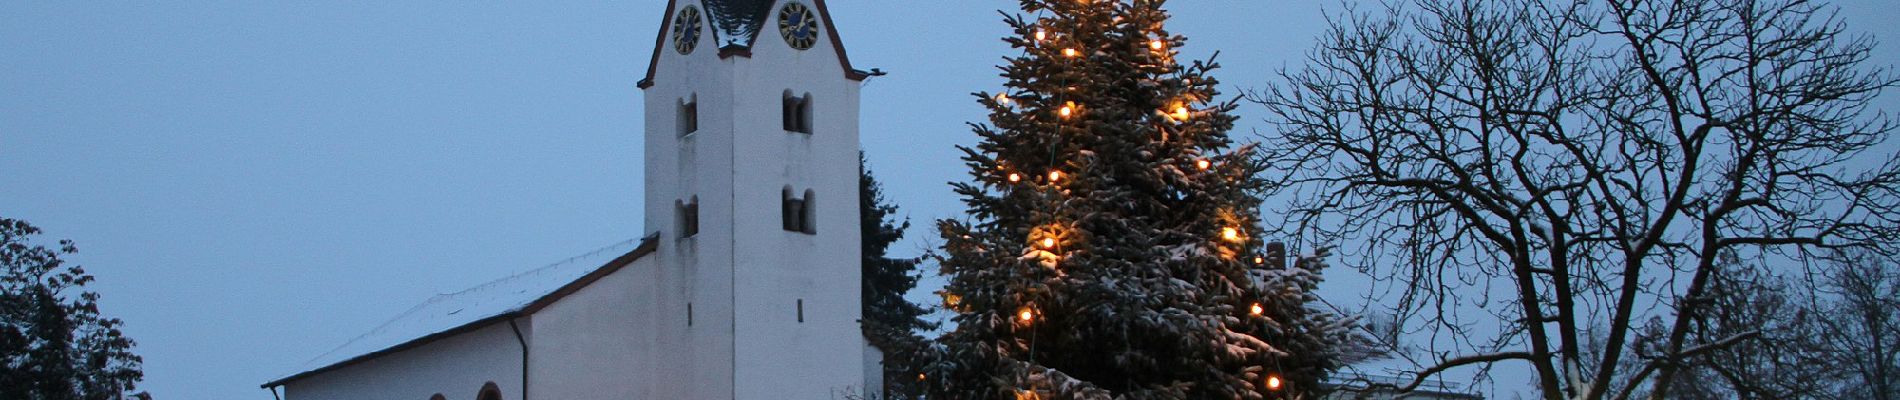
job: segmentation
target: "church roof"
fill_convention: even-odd
[[[560,262],[493,281],[460,292],[436,295],[370,331],[301,365],[296,371],[261,385],[266,388],[281,385],[290,381],[422,345],[439,339],[530,314],[656,250],[657,236],[650,236],[636,241],[628,241]]]
[[[773,18],[772,7],[777,0],[700,0],[708,15],[720,58],[725,58],[733,56],[750,57],[752,46]],[[883,73],[876,70],[864,71],[854,68],[839,37],[825,0],[808,0],[815,8],[823,28],[848,79],[860,81]],[[680,0],[669,0],[660,24],[651,58],[645,76],[636,86],[644,89],[650,87],[653,83],[663,49],[667,47],[667,36],[674,18],[673,12]]]
[[[716,42],[722,50],[734,48],[750,48],[769,17],[774,0],[702,0],[714,30]]]

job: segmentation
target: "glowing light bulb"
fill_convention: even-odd
[[[1076,49],[1072,48],[1065,48],[1063,51],[1064,56],[1074,58],[1072,57],[1076,57],[1080,54]]]
[[[1196,162],[1196,166],[1201,170],[1207,170],[1211,168],[1211,161],[1203,159]]]
[[[1284,383],[1277,374],[1275,375],[1269,375],[1266,380],[1266,387],[1270,390],[1277,391],[1284,387]]]
[[[1159,51],[1165,49],[1165,44],[1159,39],[1155,39],[1150,41],[1149,47],[1153,50]]]
[[[1037,29],[1034,34],[1035,40],[1039,42],[1047,39],[1047,32],[1041,29]]]
[[[944,305],[950,308],[954,309],[960,306],[961,298],[959,295],[946,291],[939,291],[938,293],[942,298]]]
[[[1059,115],[1064,118],[1068,118],[1074,115],[1075,110],[1075,106],[1074,102],[1066,102],[1064,106],[1059,110]]]
[[[1189,78],[1185,78],[1187,79],[1183,79],[1184,86],[1185,85],[1192,86],[1193,84],[1193,79]]]
[[[1173,118],[1177,120],[1186,120],[1192,117],[1189,108],[1184,105],[1177,105],[1173,112]]]
[[[1240,238],[1239,233],[1237,229],[1232,227],[1222,228],[1221,236],[1224,240],[1231,241],[1238,241]]]
[[[1250,308],[1251,315],[1256,316],[1260,316],[1264,314],[1264,309],[1262,305],[1258,303],[1253,303]]]
[[[1044,238],[1040,240],[1040,245],[1045,249],[1054,249],[1057,243],[1054,238]]]
[[[1048,175],[1048,179],[1050,183],[1056,183],[1063,179],[1063,175],[1061,171],[1051,171]]]
[[[1023,307],[1025,308],[1020,309],[1018,315],[1019,320],[1024,323],[1028,323],[1033,322],[1034,316],[1034,311],[1027,307]]]
[[[1253,263],[1257,265],[1260,265],[1265,263],[1265,261],[1264,257],[1260,256],[1255,256],[1253,259]]]
[[[997,103],[1001,105],[1008,106],[1012,103],[1012,99],[1008,95],[1004,93],[998,93],[995,98]]]
[[[917,377],[918,381],[925,381],[926,379],[926,375],[922,373],[919,373]]]
[[[1009,182],[1013,183],[1017,183],[1021,181],[1021,175],[1016,173],[1010,173],[1007,178]]]

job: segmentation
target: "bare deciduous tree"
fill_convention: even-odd
[[[1829,398],[1845,375],[1832,363],[1835,354],[1826,343],[1829,334],[1821,325],[1831,316],[1815,310],[1802,294],[1803,288],[1767,270],[1760,262],[1746,263],[1730,252],[1719,256],[1707,290],[1706,302],[1690,325],[1689,342],[1701,343],[1748,334],[1748,339],[1685,360],[1669,391],[1671,398],[1690,400]],[[1665,349],[1668,337],[1667,326],[1658,317],[1644,340],[1639,340],[1638,352]]]
[[[1824,340],[1832,359],[1827,364],[1844,371],[1848,376],[1835,385],[1837,398],[1881,400],[1900,400],[1900,350],[1900,297],[1900,268],[1888,259],[1863,252],[1851,252],[1829,270],[1821,287],[1826,297],[1816,308],[1831,317],[1819,320],[1825,334],[1817,336]]]
[[[1895,127],[1889,118],[1867,110],[1870,99],[1897,83],[1888,70],[1865,65],[1873,41],[1849,33],[1829,6],[1802,0],[1420,0],[1375,12],[1338,15],[1303,67],[1280,72],[1285,81],[1248,97],[1267,106],[1279,131],[1267,134],[1262,160],[1282,183],[1275,194],[1293,199],[1280,233],[1323,243],[1343,243],[1361,266],[1398,291],[1392,309],[1449,342],[1417,373],[1412,386],[1448,369],[1523,361],[1535,372],[1537,389],[1546,399],[1663,398],[1687,359],[1760,336],[1753,330],[1722,337],[1692,337],[1692,325],[1711,303],[1717,255],[1740,250],[1805,261],[1818,249],[1875,248],[1900,236],[1900,162],[1876,149]],[[1638,324],[1657,320],[1654,351],[1637,352]],[[1504,323],[1492,330],[1465,311],[1482,307]]]

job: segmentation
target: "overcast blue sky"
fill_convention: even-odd
[[[657,31],[664,0],[492,2],[406,1],[224,1],[118,2],[22,0],[0,3],[0,216],[24,219],[80,244],[77,260],[98,276],[105,312],[123,318],[146,360],[146,388],[162,399],[269,399],[258,384],[350,339],[422,300],[641,236],[641,79]],[[911,1],[830,0],[830,7],[856,66],[890,71],[864,89],[863,144],[888,193],[920,226],[898,251],[915,254],[930,244],[929,221],[961,212],[945,182],[965,179],[953,145],[975,141],[963,123],[984,116],[968,94],[1000,85],[994,67],[1009,50],[995,38],[1006,33],[995,9],[1015,7],[1015,0]],[[1220,49],[1228,90],[1265,86],[1273,69],[1297,62],[1323,24],[1319,0],[1176,0],[1171,29],[1192,38],[1186,54],[1200,59]],[[1852,27],[1880,38],[1879,64],[1900,64],[1893,0],[1854,0],[1843,3]],[[1243,106],[1241,132],[1263,127],[1261,109]],[[1338,299],[1352,300],[1351,278],[1332,285]],[[1899,111],[1892,94],[1881,104]]]

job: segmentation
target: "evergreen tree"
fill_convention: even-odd
[[[99,296],[93,292],[74,293],[95,279],[80,267],[66,265],[60,256],[77,252],[71,241],[60,240],[57,250],[31,244],[29,239],[41,231],[24,221],[0,218],[0,400],[100,400],[122,398],[131,391],[142,377],[141,358],[130,351],[135,343],[120,331],[120,319],[101,316],[97,303]],[[148,398],[142,392],[134,397]]]
[[[919,350],[923,349],[926,340],[916,332],[937,327],[921,318],[928,310],[907,300],[904,295],[916,286],[919,276],[916,272],[921,258],[889,258],[887,253],[890,246],[901,239],[911,224],[896,219],[897,208],[883,197],[880,184],[868,169],[861,153],[860,158],[860,223],[862,238],[862,331],[869,342],[883,353],[884,386],[880,391],[885,399],[915,398],[919,391],[915,376],[920,373]]]
[[[1037,398],[1083,399],[1214,398],[1218,399],[1306,398],[1339,359],[1330,343],[1344,336],[1347,320],[1309,308],[1322,266],[1317,257],[1299,260],[1290,268],[1267,253],[1264,238],[1257,236],[1261,165],[1250,160],[1251,146],[1236,146],[1227,134],[1235,122],[1233,100],[1218,101],[1213,60],[1181,64],[1175,59],[1186,38],[1166,32],[1163,0],[1022,0],[1023,15],[1004,15],[1015,34],[1003,40],[1023,52],[1002,65],[1003,93],[975,93],[990,111],[989,124],[971,124],[981,143],[963,150],[974,181],[953,184],[969,208],[970,221],[940,221],[944,244],[941,269],[951,279],[943,295],[958,327],[938,340],[937,357],[926,371],[932,397],[962,399]]]

